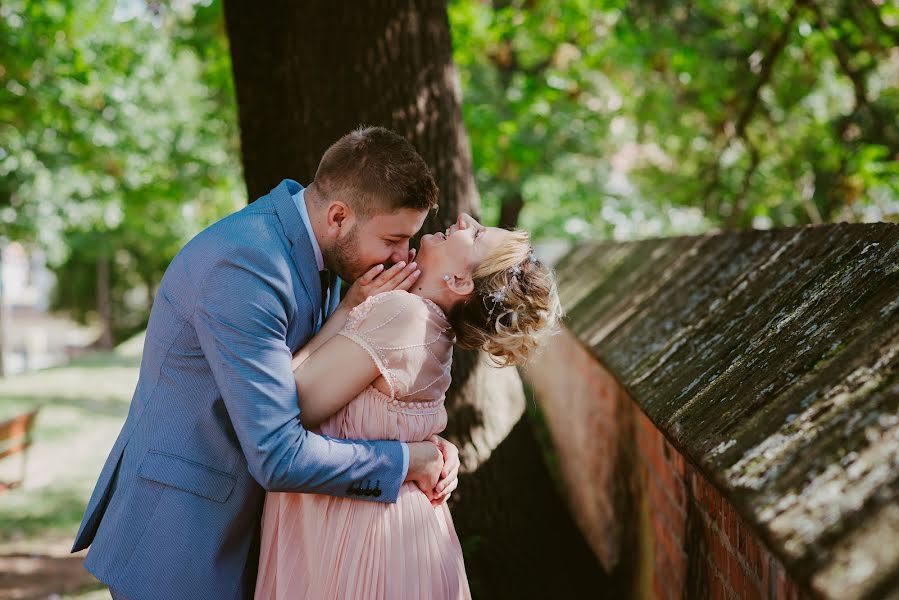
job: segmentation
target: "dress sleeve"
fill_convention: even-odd
[[[437,400],[443,397],[449,385],[453,340],[449,324],[438,307],[418,296],[399,289],[372,296],[351,311],[344,328],[338,333],[355,342],[368,352],[389,385],[392,398],[409,398],[417,400]]]

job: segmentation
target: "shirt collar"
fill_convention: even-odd
[[[308,233],[311,244],[313,248],[318,270],[320,271],[324,270],[323,256],[320,247],[313,230],[308,212],[304,198],[305,188],[301,188],[296,194],[291,195]]]

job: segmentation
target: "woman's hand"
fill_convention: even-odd
[[[414,260],[415,250],[409,252],[409,262],[401,261],[385,271],[382,264],[375,266],[354,282],[347,292],[341,303],[341,307],[349,310],[362,303],[369,297],[382,292],[400,289],[408,291],[419,277],[420,273]]]
[[[450,495],[458,486],[458,477],[460,466],[459,453],[457,447],[450,442],[439,436],[435,435],[428,440],[436,445],[441,452],[444,459],[444,464],[440,474],[440,478],[433,490],[432,494],[428,494],[430,500],[433,506],[437,506],[444,503],[449,499]]]

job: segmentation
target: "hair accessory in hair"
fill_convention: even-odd
[[[488,320],[491,318],[497,304],[502,304],[506,297],[506,291],[508,288],[508,284],[502,286],[499,290],[485,296],[484,301],[485,308],[488,308]],[[521,265],[515,265],[506,270],[512,278],[520,279],[523,271]],[[537,260],[533,253],[533,249],[530,249],[526,258],[530,263],[536,263]],[[493,306],[488,306],[486,302],[489,297],[493,302]]]
[[[484,306],[488,309],[488,322],[491,317],[497,305],[502,303],[506,297],[505,291],[508,287],[504,285],[501,289],[485,296],[483,299]],[[489,297],[493,302],[492,306],[487,306],[487,300]]]

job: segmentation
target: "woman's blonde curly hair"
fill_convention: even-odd
[[[524,365],[546,339],[558,329],[562,311],[552,270],[533,256],[527,231],[513,230],[500,245],[489,254],[473,273],[474,291],[468,299],[455,305],[447,316],[456,335],[456,344],[463,348],[482,349],[490,355],[495,366]]]

